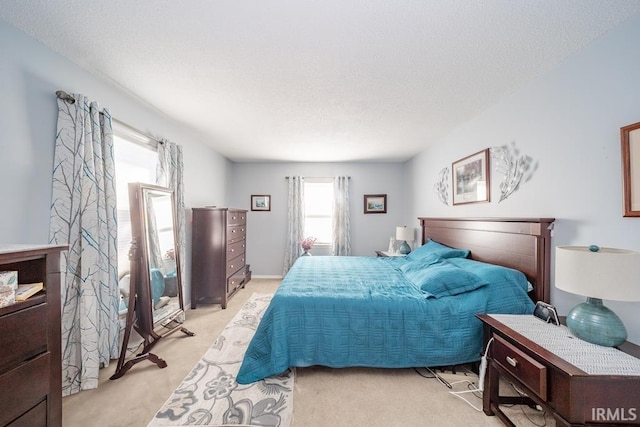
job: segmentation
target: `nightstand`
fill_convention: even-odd
[[[380,257],[403,257],[407,255],[396,252],[397,253],[394,253],[387,251],[375,251],[377,256]]]
[[[574,426],[591,425],[640,425],[640,347],[627,342],[618,348],[603,347],[583,341],[572,336],[566,327],[545,323],[531,315],[483,315],[476,315],[483,322],[485,348],[489,345],[483,397],[483,411],[488,415],[497,415],[506,425],[515,426],[500,409],[500,405],[524,404],[529,405],[539,405],[553,415],[558,425]],[[526,396],[499,396],[499,385],[501,377],[526,394]]]

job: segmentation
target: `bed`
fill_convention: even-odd
[[[284,278],[265,313],[246,352],[236,380],[241,384],[247,384],[284,372],[289,368],[319,365],[335,368],[354,366],[392,368],[451,366],[480,360],[482,346],[482,325],[475,315],[479,313],[533,313],[534,301],[549,301],[550,235],[553,219],[420,218],[422,245],[406,257],[300,257]]]

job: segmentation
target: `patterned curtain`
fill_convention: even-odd
[[[110,360],[118,357],[120,328],[118,315],[119,301],[117,258],[117,216],[112,121],[109,109],[99,110],[98,104],[77,93],[74,102],[58,99],[58,118],[53,171],[52,200],[50,212],[50,244],[68,244],[69,250],[63,253],[62,264],[63,279],[61,285],[62,321],[62,364],[63,396],[98,387],[99,368],[108,365]]]
[[[156,172],[156,185],[167,187],[173,190],[176,204],[177,228],[177,240],[176,245],[178,252],[178,257],[181,280],[182,284],[186,283],[185,278],[185,253],[186,249],[185,228],[185,213],[184,192],[183,169],[183,146],[164,140],[158,144],[158,162]]]
[[[283,276],[287,273],[300,254],[300,242],[303,238],[304,226],[304,192],[303,177],[297,176],[288,178],[288,223],[287,238],[284,261]]]
[[[349,177],[344,176],[334,177],[334,192],[333,215],[332,244],[332,254],[336,256],[349,256],[351,252],[350,227],[349,194]]]

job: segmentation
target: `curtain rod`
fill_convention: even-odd
[[[130,132],[138,133],[139,134],[148,139],[153,143],[151,144],[163,144],[164,142],[156,137],[152,136],[145,132],[139,130],[139,129],[135,128],[124,122],[113,117],[112,116],[112,121],[124,128]]]
[[[59,90],[55,92],[58,98],[73,104],[77,101],[75,99],[71,94],[70,96],[67,92],[60,90]]]
[[[332,177],[302,177],[305,178],[334,178]],[[289,176],[285,176],[285,179],[289,179],[291,177]],[[347,179],[351,179],[351,176],[347,176]]]
[[[112,121],[116,123],[120,127],[124,128],[124,132],[130,136],[134,138],[134,142],[138,142],[144,145],[151,145],[153,149],[157,148],[157,144],[163,144],[163,141],[140,130],[131,126],[126,123],[119,120],[112,116]],[[70,104],[74,104],[76,101],[74,97],[63,90],[59,90],[55,92],[58,98],[70,103]],[[131,135],[136,133],[149,140],[148,142],[144,141],[138,141],[138,138],[135,138],[136,135]]]

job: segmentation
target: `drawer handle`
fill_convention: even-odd
[[[508,356],[506,356],[506,360],[511,366],[516,367],[517,367],[518,362],[517,361],[515,358],[512,358]]]
[[[234,252],[234,249],[230,249],[230,252]]]
[[[233,268],[234,266],[235,265],[230,265],[229,268]]]

